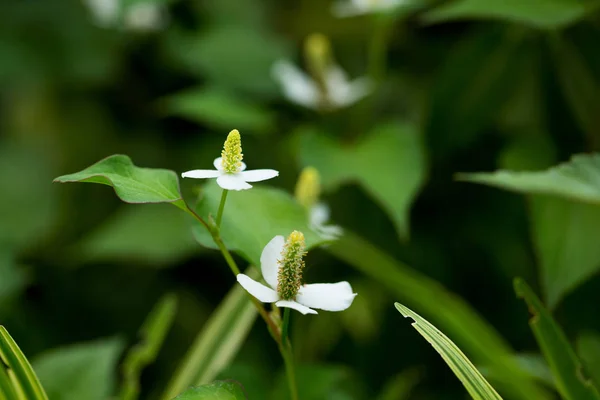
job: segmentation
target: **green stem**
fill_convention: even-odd
[[[217,216],[216,223],[217,228],[220,228],[223,213],[228,191],[227,189],[223,189],[219,207]]]
[[[281,353],[285,364],[287,380],[292,400],[298,400],[298,395],[295,371],[294,372],[293,353],[291,343],[288,337],[289,324],[290,318],[290,309],[285,306],[281,331],[281,343],[279,347]]]
[[[281,335],[282,343],[286,343],[286,341],[288,337],[288,331],[290,315],[290,308],[288,307],[284,307],[284,313],[282,327],[282,333]]]
[[[374,30],[368,48],[368,72],[370,77],[373,81],[376,89],[385,75],[386,57],[390,38],[394,20],[393,16],[385,14],[380,15],[375,15]]]

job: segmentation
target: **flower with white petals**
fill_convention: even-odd
[[[343,230],[340,226],[334,225],[329,225],[325,224],[329,221],[330,215],[330,209],[325,203],[318,203],[309,209],[309,221],[310,227],[318,233],[324,240],[334,240],[338,238],[343,234]]]
[[[309,166],[303,169],[296,184],[295,193],[296,200],[306,209],[309,215],[309,225],[314,230],[323,238],[327,240],[332,240],[336,239],[343,234],[342,228],[334,225],[326,225],[330,216],[330,209],[326,204],[319,202],[320,190],[320,176],[317,169]]]
[[[138,2],[128,5],[126,9],[122,10],[120,0],[83,0],[88,7],[96,24],[101,27],[108,28],[118,25],[122,13],[123,26],[127,29],[142,31],[147,31],[156,30],[164,27],[166,19],[165,9],[161,5],[151,2]]]
[[[215,159],[213,163],[215,170],[193,170],[182,173],[182,178],[195,178],[199,179],[210,178],[216,178],[218,184],[221,188],[229,190],[245,190],[253,187],[247,182],[255,182],[267,180],[278,176],[278,171],[270,169],[264,169],[245,171],[246,165],[242,161],[243,157],[241,145],[241,138],[239,132],[234,129],[229,134],[225,142],[221,157]]]
[[[306,253],[304,237],[301,232],[295,231],[290,234],[286,242],[283,236],[276,236],[265,247],[261,255],[261,269],[263,277],[270,287],[258,282],[243,274],[238,274],[237,279],[244,289],[259,300],[266,303],[274,303],[279,307],[288,307],[296,310],[304,314],[318,314],[313,308],[329,311],[342,311],[350,307],[355,296],[349,283],[345,281],[331,284],[302,284],[302,271],[304,267],[303,257]]]
[[[291,101],[308,108],[325,110],[329,110],[348,106],[358,101],[369,94],[374,87],[368,78],[359,78],[350,82],[346,74],[333,60],[330,43],[326,36],[317,33],[309,36],[305,42],[305,55],[307,66],[312,78],[288,60],[279,60],[272,66],[272,76],[281,84],[285,96]]]
[[[281,85],[285,96],[288,100],[305,107],[313,109],[327,108],[331,109],[342,108],[354,104],[371,93],[373,85],[369,79],[364,77],[350,81],[344,71],[337,65],[329,65],[324,74],[324,86],[322,90],[317,83],[294,64],[287,60],[279,60],[274,65],[272,69],[273,76]]]
[[[342,0],[344,1],[339,1],[333,4],[332,9],[334,16],[342,18],[371,13],[387,12],[406,2],[406,0]]]

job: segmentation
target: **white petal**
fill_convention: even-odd
[[[272,68],[272,74],[276,80],[278,80],[283,87],[284,95],[290,100],[304,106],[311,108],[317,108],[319,104],[319,91],[317,86],[311,78],[289,61],[280,60],[275,63]]]
[[[252,186],[244,181],[242,177],[239,173],[235,174],[221,173],[222,175],[217,178],[218,185],[224,189],[230,190],[234,190],[238,191],[252,188]]]
[[[340,18],[348,17],[363,14],[367,12],[367,11],[358,7],[351,1],[347,0],[345,1],[339,1],[333,4],[331,8],[332,13],[335,17]]]
[[[182,177],[185,178],[195,178],[199,179],[208,178],[216,178],[222,175],[222,172],[215,170],[204,170],[198,169],[200,170],[193,170],[185,172],[182,173]]]
[[[317,311],[298,303],[299,302],[292,301],[280,300],[275,303],[276,306],[281,307],[286,307],[294,309],[300,312],[305,315],[308,314],[318,314]]]
[[[328,311],[341,311],[347,309],[351,305],[356,294],[352,292],[352,288],[348,282],[345,281],[332,284],[311,284],[302,286],[299,291],[296,300],[303,305]]]
[[[263,277],[268,284],[273,288],[277,288],[277,278],[279,266],[278,261],[281,255],[285,242],[284,236],[278,235],[273,238],[265,247],[262,252],[260,260],[261,264],[261,270]]]
[[[374,85],[372,81],[368,78],[358,78],[350,83],[347,87],[347,93],[345,99],[346,103],[342,105],[349,105],[354,103],[358,101],[372,93]]]
[[[341,227],[334,225],[322,225],[320,226],[315,226],[313,227],[322,238],[326,240],[333,240],[339,238],[343,234],[343,230]]]
[[[255,182],[267,180],[275,177],[279,175],[278,171],[271,169],[259,169],[257,170],[253,170],[240,172],[240,173],[245,182]]]
[[[237,274],[237,280],[245,290],[246,290],[253,296],[262,302],[269,303],[276,302],[279,298],[277,293],[272,289],[266,286],[261,283],[255,281],[251,278],[246,275],[242,274]]]
[[[216,169],[220,171],[223,171],[222,164],[222,157],[219,157],[214,160],[213,164]],[[246,169],[246,165],[243,161],[241,166],[240,171],[244,171]]]
[[[311,207],[310,211],[309,220],[312,225],[317,226],[322,226],[328,221],[330,216],[330,212],[329,207],[323,203],[319,203]]]

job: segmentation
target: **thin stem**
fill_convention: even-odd
[[[184,211],[186,211],[205,227],[209,232],[220,250],[223,256],[234,275],[238,275],[240,271],[235,261],[221,239],[219,228],[215,229],[209,224],[184,202],[183,203],[185,206]],[[278,327],[270,317],[263,306],[264,305],[247,292],[246,292],[252,302],[267,325],[270,332],[274,340],[281,346],[281,336],[280,338]]]
[[[229,191],[227,189],[223,189],[219,207],[217,216],[216,223],[217,228],[220,228],[223,213],[225,204],[226,202],[227,195]]]
[[[295,375],[291,342],[288,337],[289,324],[290,318],[290,309],[285,306],[281,331],[281,342],[280,349],[285,365],[287,378],[292,400],[298,400],[298,395]]]
[[[290,308],[288,307],[284,307],[284,311],[282,327],[282,331],[281,338],[283,343],[286,343],[286,341],[288,337],[288,331],[290,315]]]

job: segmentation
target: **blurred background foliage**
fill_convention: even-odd
[[[600,385],[600,320],[598,316],[600,207],[550,195],[521,195],[454,180],[455,172],[545,169],[577,153],[598,151],[600,144],[600,2],[596,0],[474,0],[434,1],[407,0],[391,14],[335,18],[330,11],[331,3],[315,0],[155,0],[124,0],[112,17],[93,14],[94,3],[76,0],[25,0],[0,3],[0,319],[31,360],[51,399],[102,399],[111,394],[123,379],[119,365],[150,310],[165,293],[174,292],[179,300],[174,322],[156,361],[142,375],[142,398],[158,399],[195,338],[235,282],[217,252],[198,246],[185,215],[166,205],[121,204],[109,188],[91,185],[52,185],[53,177],[82,169],[111,154],[128,154],[138,166],[183,170],[209,168],[229,129],[242,131],[245,159],[252,168],[276,168],[281,176],[267,184],[292,192],[301,167],[312,165],[321,172],[324,200],[331,206],[333,220],[346,229],[348,240],[310,253],[305,276],[309,282],[348,280],[359,294],[349,311],[293,318],[292,336],[298,362],[302,399],[464,399],[467,393],[436,353],[392,307],[400,300],[449,335],[482,370],[505,398],[528,398],[511,390],[510,370],[487,368],[504,350],[514,349],[521,372],[551,398],[552,379],[527,323],[527,309],[514,293],[512,279],[520,275],[541,295],[588,367],[591,377]],[[355,105],[327,113],[310,110],[288,103],[270,72],[274,62],[285,57],[304,66],[303,40],[316,31],[329,37],[335,57],[352,78],[369,74],[377,84],[375,92]],[[219,377],[240,379],[252,399],[287,397],[280,358],[262,323],[257,323]],[[198,195],[198,182],[183,181],[182,190],[188,199]]]

